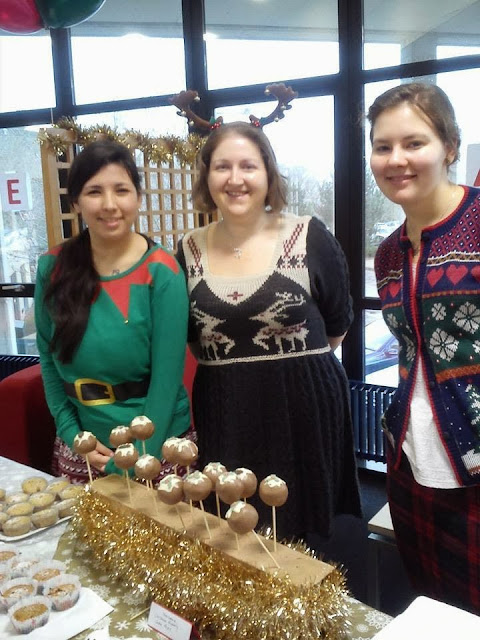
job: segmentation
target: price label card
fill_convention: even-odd
[[[161,640],[189,640],[193,632],[196,636],[192,623],[164,607],[153,601],[149,611],[148,623],[150,627],[160,634]]]

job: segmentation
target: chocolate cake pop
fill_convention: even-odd
[[[174,436],[167,439],[164,443],[162,447],[162,456],[164,460],[172,464],[177,464],[176,457],[177,449],[176,445],[180,438]]]
[[[196,461],[198,457],[198,449],[196,444],[192,441],[186,438],[182,438],[177,441],[176,446],[176,456],[177,464],[188,467]]]
[[[184,479],[183,486],[185,496],[188,500],[197,501],[203,501],[210,493],[213,487],[212,481],[203,473],[199,471],[194,471],[186,476]]]
[[[225,517],[230,528],[236,533],[242,535],[254,530],[258,523],[259,516],[257,511],[252,505],[248,504],[241,500],[233,503],[228,510]]]
[[[261,481],[259,488],[259,495],[263,502],[269,506],[276,507],[282,506],[286,501],[288,497],[288,488],[284,480],[273,474],[271,474]]]
[[[180,477],[173,474],[171,474],[163,478],[158,485],[157,490],[159,498],[162,502],[168,505],[173,505],[183,500],[184,494],[183,485],[183,481]]]
[[[130,425],[130,429],[134,438],[141,440],[145,440],[149,438],[153,435],[155,427],[152,421],[146,416],[137,416],[131,421]]]
[[[237,468],[235,472],[242,482],[243,488],[241,498],[245,499],[251,497],[255,492],[257,488],[258,483],[256,475],[250,470],[246,468]]]
[[[117,447],[114,454],[114,461],[117,467],[121,469],[126,470],[134,466],[137,461],[139,456],[138,452],[132,443],[127,443]]]
[[[220,499],[227,504],[232,504],[240,499],[243,491],[243,485],[241,480],[235,472],[225,472],[218,477],[215,485],[215,489]]]
[[[76,453],[84,455],[93,451],[96,449],[97,439],[94,434],[88,431],[83,431],[74,436],[73,448]]]
[[[215,485],[217,479],[221,474],[226,472],[227,468],[223,464],[219,462],[210,462],[203,468],[203,473],[208,476],[214,485]]]
[[[126,444],[132,441],[133,437],[129,427],[124,425],[120,425],[112,429],[109,437],[109,441],[111,445],[115,448],[123,444]]]
[[[135,475],[139,478],[149,481],[153,480],[160,472],[161,468],[161,464],[159,460],[153,456],[148,454],[143,454],[145,455],[140,456],[136,462],[134,467]]]

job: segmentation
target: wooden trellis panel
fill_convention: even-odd
[[[176,251],[178,241],[188,230],[205,225],[216,219],[216,215],[203,214],[194,209],[191,202],[192,185],[196,177],[196,167],[183,164],[175,156],[171,162],[154,163],[148,160],[141,149],[133,149],[133,154],[142,179],[142,203],[134,229],[150,237],[172,251]],[[53,247],[79,232],[83,228],[81,216],[74,211],[68,200],[66,186],[68,171],[75,155],[76,143],[73,132],[55,128],[45,130],[47,134],[60,136],[66,149],[59,157],[50,143],[42,143],[41,151],[47,231],[49,248]]]

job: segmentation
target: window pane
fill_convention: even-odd
[[[33,298],[13,297],[11,298],[0,298],[0,353],[6,355],[38,355],[36,343],[36,332],[34,318]]]
[[[398,386],[398,357],[399,347],[398,342],[388,329],[384,321],[380,311],[366,310],[364,316],[365,338],[365,381],[368,383],[394,387]]]
[[[2,34],[0,36],[0,112],[5,112],[55,107],[55,98],[51,41],[49,35],[39,35],[19,36]]]
[[[288,78],[299,78],[329,74],[338,72],[338,35],[337,2],[333,0],[323,0],[319,2],[300,2],[292,0],[283,0],[272,7],[272,3],[259,0],[238,0],[234,3],[221,0],[205,0],[208,83],[210,89],[278,81]]]
[[[172,105],[168,107],[161,107],[146,109],[142,109],[86,115],[80,116],[76,119],[77,123],[83,127],[97,127],[102,125],[106,125],[116,129],[121,133],[129,129],[153,136],[161,136],[174,135],[185,137],[188,135],[188,128],[186,119],[177,115],[177,108]]]
[[[478,28],[480,21],[480,1],[454,0],[447,2],[406,0],[400,3],[395,0],[364,0],[364,65],[366,69],[446,57],[453,57],[477,53],[480,46],[480,36]],[[388,47],[398,46],[398,56],[389,55]]]
[[[184,49],[180,0],[138,0],[134,3],[106,2],[92,18],[72,28],[72,50],[76,103],[81,104],[177,93],[185,87]]]
[[[0,282],[9,283],[30,283],[34,281],[38,255],[47,249],[44,195],[39,142],[37,138],[38,128],[14,128],[1,130],[0,155],[0,175],[2,180],[0,218]],[[31,192],[31,198],[22,199],[25,192]],[[18,153],[19,148],[22,152]]]
[[[287,210],[298,215],[314,215],[322,219],[330,230],[334,232],[334,184],[333,180],[334,154],[333,98],[329,96],[323,97],[292,100],[292,107],[281,121],[267,125],[264,130],[274,149],[281,172],[287,177],[289,189]],[[250,113],[260,117],[265,117],[273,111],[276,104],[273,100],[268,102],[217,109],[214,117],[223,116],[226,122],[240,120],[248,122]],[[298,140],[308,140],[308,144],[298,144]],[[320,123],[313,128],[312,123]]]

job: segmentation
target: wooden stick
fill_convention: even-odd
[[[153,481],[151,480],[147,480],[147,485],[148,491],[152,493],[151,494],[154,504],[156,510],[157,516],[160,516],[160,514],[158,506],[158,501],[156,500],[156,496],[155,491],[153,485]]]
[[[218,494],[215,494],[216,498],[217,514],[218,519],[221,526],[222,519],[221,514],[220,502]]]
[[[175,504],[175,507],[178,515],[181,521],[182,526],[185,531],[187,528],[183,519],[181,515],[181,513],[179,509],[177,504]]]
[[[129,619],[130,622],[141,616],[143,614],[149,611],[151,605],[149,605],[149,606],[142,610],[138,613],[133,616]]]
[[[124,473],[129,495],[129,501],[131,507],[132,505],[132,498],[131,489],[129,481],[128,473],[126,469],[125,468]]]
[[[145,440],[142,440],[143,455],[146,455],[146,449]]]
[[[276,510],[275,506],[272,506],[272,514],[273,534],[273,540],[274,552],[278,551],[277,550],[277,543],[276,522]]]
[[[91,467],[89,462],[88,455],[86,455],[85,458],[86,461],[89,478],[91,484],[93,483],[93,479],[91,471]]]
[[[239,539],[239,537],[237,533],[235,533],[236,543],[237,550],[240,550]]]
[[[212,538],[210,530],[206,516],[204,507],[203,502],[202,500],[199,501],[201,509],[203,513],[203,516],[206,528],[210,539]]]
[[[270,552],[261,539],[258,535],[253,529],[252,532],[255,536],[262,547],[273,561],[277,568],[280,568],[280,566],[274,557]]]

